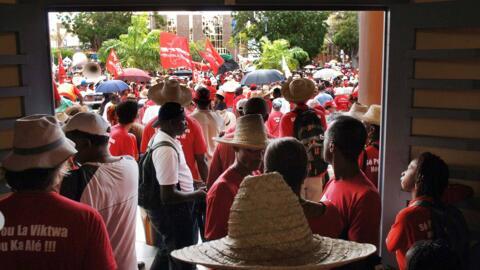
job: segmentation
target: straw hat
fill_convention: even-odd
[[[344,114],[350,116],[351,116],[357,119],[361,119],[361,118],[367,111],[369,106],[358,103],[353,103],[353,104],[349,111]]]
[[[262,175],[246,177],[242,182],[231,208],[228,225],[228,236],[220,239],[176,250],[171,253],[173,257],[186,262],[195,263],[216,269],[328,269],[346,264],[366,257],[375,252],[376,246],[369,244],[365,244],[313,235],[304,214],[297,197],[278,173],[270,173]]]
[[[315,84],[311,80],[303,78],[298,79],[289,80],[284,84],[282,86],[281,92],[285,99],[288,101],[296,103],[299,102],[304,102],[310,99],[314,93],[315,89]]]
[[[173,102],[181,104],[183,106],[187,106],[191,102],[192,98],[192,94],[190,90],[186,87],[180,84],[177,80],[170,79],[164,82],[155,85],[150,88],[148,93],[148,97],[152,100],[158,105],[162,105],[167,102]]]
[[[232,138],[217,137],[213,138],[217,142],[245,148],[260,149],[264,149],[267,145],[268,141],[264,123],[261,115],[257,114],[252,114],[243,116],[237,119],[234,137]]]
[[[15,171],[21,171],[34,168],[54,168],[76,153],[75,146],[73,142],[66,138],[56,118],[49,115],[32,115],[15,120],[14,128],[13,149],[6,157],[3,162],[3,166],[8,170]]]
[[[361,120],[369,124],[373,124],[379,126],[380,126],[381,112],[381,106],[379,105],[374,104],[370,106],[368,110],[361,118]]]

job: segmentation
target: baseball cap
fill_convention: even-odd
[[[108,132],[109,124],[98,114],[90,112],[80,112],[73,116],[67,123],[63,128],[64,133],[71,131],[77,130],[83,132],[94,135],[105,136],[109,136]]]

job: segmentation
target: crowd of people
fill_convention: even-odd
[[[401,189],[412,194],[412,200],[398,215],[386,239],[380,239],[381,202],[379,188],[381,106],[358,104],[358,82],[350,69],[345,69],[345,75],[327,80],[315,80],[309,72],[297,73],[286,81],[259,85],[239,85],[243,72],[229,72],[214,80],[206,77],[198,81],[172,76],[163,76],[146,83],[132,83],[130,88],[119,93],[106,94],[98,111],[82,105],[81,92],[92,86],[82,82],[67,94],[61,91],[57,97],[57,116],[33,115],[15,121],[13,151],[1,162],[6,171],[5,177],[13,192],[0,199],[0,211],[6,222],[0,233],[0,265],[6,269],[136,269],[135,238],[137,206],[141,206],[142,215],[155,230],[154,245],[159,248],[151,269],[195,269],[194,262],[217,267],[233,265],[247,267],[250,257],[258,265],[265,263],[292,265],[287,256],[306,257],[298,253],[301,247],[293,245],[286,251],[268,231],[262,232],[275,240],[271,246],[262,246],[262,255],[253,247],[244,259],[235,259],[239,243],[231,239],[242,239],[263,220],[270,218],[272,225],[282,227],[283,216],[294,215],[286,210],[265,211],[258,201],[258,214],[255,207],[250,229],[240,226],[238,215],[244,215],[240,206],[253,207],[262,195],[255,191],[264,188],[273,205],[276,197],[295,198],[306,224],[312,234],[353,242],[333,242],[332,251],[338,247],[358,249],[356,254],[342,258],[295,261],[298,265],[347,264],[343,269],[374,269],[382,264],[377,249],[384,240],[389,251],[395,254],[399,269],[460,269],[468,264],[468,233],[462,215],[449,206],[448,168],[441,158],[426,152],[412,161],[401,177]],[[425,268],[435,257],[436,251],[449,254],[440,268]],[[173,251],[195,245],[200,241],[209,244],[190,253],[172,256]],[[287,197],[275,181],[280,178],[293,193]],[[247,186],[247,182],[258,183],[272,181],[272,188]],[[448,225],[447,234],[444,223],[452,214],[457,222]],[[289,228],[288,236],[302,235],[299,229]],[[221,88],[226,83],[238,83],[235,89]],[[452,227],[458,231],[454,240],[449,235]],[[315,256],[320,248],[312,244]]]

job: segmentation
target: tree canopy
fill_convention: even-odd
[[[298,69],[299,65],[304,63],[304,62],[308,61],[308,53],[298,47],[290,48],[290,44],[288,40],[282,39],[274,40],[272,43],[268,38],[264,37],[260,40],[262,53],[261,56],[256,65],[257,68],[264,69],[273,69],[282,70],[282,57],[284,57],[289,69],[293,70]]]
[[[105,41],[99,51],[99,59],[103,62],[105,62],[111,49],[115,49],[123,67],[134,67],[150,71],[154,71],[159,69],[160,58],[159,53],[159,38],[160,30],[154,30],[150,31],[148,27],[148,19],[146,15],[131,16],[131,25],[128,29],[127,34],[120,35],[118,39],[112,39]]]
[[[72,33],[78,36],[80,42],[84,45],[85,49],[89,49],[96,51],[100,48],[105,40],[116,38],[122,34],[128,33],[126,32],[131,23],[132,12],[82,12],[78,13],[70,13],[59,15],[60,20],[68,32]]]
[[[335,15],[331,29],[333,36],[332,41],[335,46],[339,49],[343,49],[347,55],[353,58],[357,53],[359,47],[358,16],[358,12],[346,11],[348,12],[340,12]]]
[[[270,40],[286,39],[293,47],[299,47],[306,51],[311,58],[315,57],[319,52],[323,44],[325,36],[327,32],[327,27],[326,20],[331,12],[324,11],[237,11],[232,14],[235,24],[233,31],[237,42],[241,39],[247,38],[252,39],[259,43],[261,38],[265,36]]]

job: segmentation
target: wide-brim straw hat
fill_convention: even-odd
[[[376,104],[374,104],[370,106],[368,110],[361,118],[361,120],[369,124],[373,124],[379,126],[380,126],[381,114],[381,106]]]
[[[252,114],[243,116],[237,119],[234,136],[231,138],[218,137],[212,138],[217,142],[239,147],[244,148],[259,149],[263,149],[267,147],[268,141],[267,135],[265,127],[262,116],[258,114]]]
[[[75,144],[70,140],[66,138],[56,118],[49,115],[32,115],[15,120],[14,128],[13,149],[6,156],[2,163],[4,168],[11,171],[22,171],[35,168],[54,168],[76,153]]]
[[[305,102],[310,99],[313,95],[315,90],[315,84],[311,80],[303,78],[298,79],[289,80],[282,85],[281,92],[284,98],[288,101],[296,103],[301,102]]]
[[[150,88],[148,92],[148,97],[158,105],[162,105],[168,102],[173,102],[181,104],[183,106],[189,105],[192,99],[192,94],[190,90],[185,86],[180,84],[177,80],[170,79],[163,82],[155,85]]]
[[[328,269],[339,266],[365,258],[376,251],[376,247],[371,244],[365,244],[349,241],[313,235],[298,199],[279,173],[269,173],[263,175],[246,177],[241,184],[230,211],[228,226],[228,236],[221,239],[200,244],[173,251],[171,255],[175,258],[185,262],[194,263],[217,269]]]
[[[353,104],[349,111],[345,113],[344,114],[344,115],[351,116],[357,119],[361,120],[361,117],[368,111],[368,107],[369,106],[358,103],[353,103]]]

